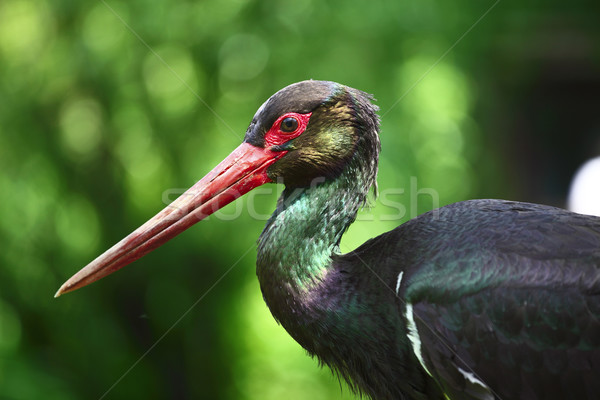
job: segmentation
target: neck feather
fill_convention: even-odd
[[[272,281],[275,285],[287,284],[299,292],[308,290],[321,280],[331,264],[331,256],[339,252],[339,246],[343,233],[354,220],[358,210],[365,202],[368,190],[357,190],[357,187],[364,187],[364,182],[357,181],[352,171],[348,169],[336,179],[331,181],[316,180],[311,186],[303,188],[286,188],[279,200],[277,208],[259,239],[257,272],[261,282]]]

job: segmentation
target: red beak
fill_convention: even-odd
[[[201,220],[253,189],[270,181],[265,170],[287,152],[275,152],[243,143],[203,178],[155,216],[94,260],[64,283],[54,297],[80,288],[98,280],[120,269],[160,246]]]

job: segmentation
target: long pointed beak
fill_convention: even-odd
[[[254,188],[271,181],[265,170],[287,152],[275,152],[243,143],[203,178],[155,216],[94,260],[74,275],[60,287],[55,297],[80,288],[98,280],[120,269],[160,246],[201,220]]]

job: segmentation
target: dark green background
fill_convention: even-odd
[[[255,110],[275,91],[293,82],[310,78],[334,80],[375,94],[381,108],[383,149],[379,179],[380,200],[360,217],[342,243],[343,252],[433,206],[475,197],[495,197],[564,205],[570,178],[580,163],[599,153],[600,127],[600,3],[596,1],[442,1],[418,0],[347,1],[141,0],[125,1],[1,0],[0,9],[0,399],[348,399],[353,397],[276,325],[263,302],[254,274],[255,242],[276,199],[273,185],[232,205],[121,272],[87,288],[54,300],[53,294],[64,280],[152,215],[207,172],[239,144]]]

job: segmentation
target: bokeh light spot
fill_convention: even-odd
[[[61,204],[56,213],[56,228],[58,236],[63,245],[71,251],[79,255],[86,255],[95,251],[99,241],[99,220],[95,210],[88,200],[76,195],[72,195],[71,197],[62,199]]]
[[[590,160],[583,164],[575,175],[571,184],[568,200],[568,205],[570,210],[578,213],[592,215],[600,216],[600,156]]]
[[[39,56],[39,52],[48,38],[49,28],[49,20],[46,15],[47,9],[45,2],[41,1],[5,1],[0,4],[0,52],[5,53],[6,60],[12,62],[27,61],[33,57]]]
[[[400,69],[400,92],[409,92],[402,103],[402,107],[409,107],[418,113],[443,113],[456,120],[466,116],[470,101],[470,93],[467,81],[462,73],[450,63],[444,62],[435,65],[434,69],[427,73],[437,60],[423,56],[418,56],[408,60]]]
[[[149,95],[162,112],[170,116],[179,116],[193,109],[197,102],[196,96],[202,96],[203,88],[201,84],[204,79],[198,79],[204,75],[199,68],[195,66],[191,56],[187,50],[173,46],[165,46],[155,49],[155,53],[149,53],[144,61],[143,68],[144,82]]]
[[[140,107],[134,104],[128,104],[120,107],[115,116],[114,121],[118,131],[118,136],[116,146],[116,153],[121,162],[130,174],[137,177],[144,177],[153,170],[143,169],[140,165],[140,161],[147,153],[152,151],[152,128],[147,116]]]
[[[87,156],[96,151],[101,140],[102,116],[100,104],[95,99],[77,97],[66,103],[61,110],[60,117],[61,139],[67,154],[78,156]]]
[[[223,45],[220,50],[221,67],[220,72],[223,77],[235,81],[242,81],[252,79],[262,72],[265,67],[269,57],[269,49],[265,42],[257,36],[249,34],[239,34],[229,38]]]
[[[84,22],[82,33],[85,44],[92,50],[103,55],[117,55],[119,52],[119,46],[125,36],[126,28],[120,20],[103,4],[99,2],[87,15]],[[116,7],[116,13],[125,20],[128,20],[127,11],[115,4],[110,7]]]

